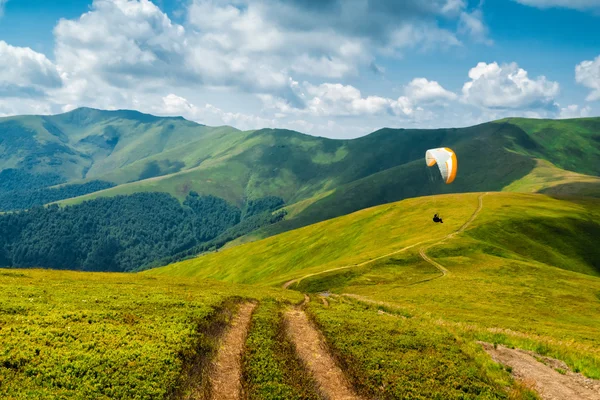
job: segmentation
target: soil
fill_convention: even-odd
[[[495,348],[492,344],[480,342],[483,347],[493,360],[504,365],[511,367],[513,376],[518,379],[532,386],[538,393],[543,400],[600,400],[600,381],[589,379],[580,374],[570,371],[564,363],[558,360],[540,356],[534,353],[517,349],[512,349],[499,345]],[[558,367],[564,374],[557,371]]]
[[[256,307],[256,303],[243,303],[240,307],[229,328],[225,333],[219,348],[216,359],[213,365],[213,370],[210,378],[212,399],[217,400],[237,400],[242,398],[241,369],[241,360],[245,345],[247,335],[251,320],[252,313]]]
[[[317,382],[320,390],[325,397],[330,400],[357,400],[362,399],[354,391],[343,372],[329,353],[323,337],[310,321],[304,311],[300,308],[294,308],[286,313],[285,317],[286,321],[286,331],[296,348],[298,355]]]

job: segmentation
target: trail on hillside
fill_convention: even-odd
[[[316,329],[308,318],[301,305],[286,312],[285,316],[286,328],[287,333],[295,347],[298,355],[312,375],[318,384],[320,390],[328,400],[360,400],[361,398],[354,391],[340,368],[330,354],[321,333]],[[309,301],[309,297],[305,295],[305,301],[303,305]]]
[[[442,276],[427,279],[427,280],[416,282],[417,283],[421,283],[447,275],[449,272],[445,267],[428,257],[426,253],[426,250],[447,240],[465,231],[468,226],[474,221],[483,208],[483,197],[488,194],[488,192],[481,194],[478,198],[478,207],[467,222],[461,226],[458,230],[446,236],[439,241],[419,249],[420,256],[427,262],[439,270],[442,274]],[[368,264],[403,252],[427,242],[428,241],[422,241],[403,248],[357,264],[338,267],[306,275],[300,278],[296,278],[286,282],[281,286],[285,289],[288,289],[292,284],[297,283],[304,279],[336,271],[363,266]]]
[[[304,279],[314,276],[320,275],[331,272],[352,268],[363,266],[381,259],[389,257],[393,255],[398,254],[405,251],[424,243],[424,241],[422,241],[395,251],[360,263],[341,267],[338,267],[306,275],[302,277],[291,280],[285,283],[281,288],[287,289],[293,284],[299,282]]]
[[[571,372],[563,362],[547,358],[543,358],[548,365],[537,360],[531,353],[518,349],[512,349],[499,345],[495,348],[491,343],[480,343],[493,360],[512,368],[512,374],[518,379],[527,384],[532,384],[543,400],[600,400],[600,382],[586,378],[582,375]],[[557,372],[555,368],[560,368],[565,374]]]
[[[483,208],[483,197],[488,194],[487,192],[481,194],[478,198],[478,206],[468,221],[467,221],[456,231],[448,235],[441,240],[420,248],[419,253],[422,259],[440,271],[442,275],[436,277],[430,278],[426,280],[417,282],[417,283],[421,283],[446,276],[449,272],[445,267],[436,261],[430,258],[426,253],[427,250],[435,246],[439,245],[448,240],[465,231],[470,225],[477,217]]]
[[[257,304],[248,302],[241,305],[229,328],[226,332],[220,345],[214,365],[213,371],[210,377],[211,387],[211,398],[214,400],[236,400],[241,399],[241,392],[242,388],[241,379],[241,360],[252,314]]]

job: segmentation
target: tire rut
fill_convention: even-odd
[[[304,311],[301,307],[297,307],[286,312],[285,316],[286,326],[286,331],[295,347],[298,355],[314,378],[317,383],[322,394],[329,400],[361,400],[362,398],[356,394],[342,371],[329,352],[321,333],[316,329]],[[306,296],[303,305],[308,301],[308,296]]]
[[[216,358],[213,364],[213,370],[210,377],[211,389],[211,399],[216,400],[237,400],[242,398],[241,365],[241,360],[244,349],[245,342],[251,320],[252,314],[257,304],[249,302],[240,305],[238,312],[232,321],[231,325],[226,331],[220,344]]]
[[[511,367],[513,376],[518,379],[526,383],[532,383],[538,393],[543,400],[600,400],[600,381],[596,381],[586,378],[580,374],[570,372],[566,366],[562,368],[564,373],[559,373],[553,368],[537,360],[531,353],[516,349],[512,349],[499,345],[495,348],[492,344],[486,343],[480,343],[493,360],[497,362]],[[556,363],[561,363],[556,360],[551,360]]]

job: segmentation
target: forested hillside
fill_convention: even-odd
[[[102,198],[63,208],[53,205],[46,208],[37,207],[25,212],[11,213],[0,216],[0,267],[36,267],[93,271],[131,271],[163,258],[179,256],[188,250],[193,254],[216,245],[210,242],[223,234],[232,239],[248,232],[248,223],[255,229],[278,219],[270,213],[281,205],[281,199],[268,198],[249,203],[242,216],[242,210],[221,199],[211,196],[200,196],[193,191],[181,205],[176,199],[165,193],[142,193],[111,198]]]

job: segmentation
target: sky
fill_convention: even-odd
[[[84,106],[103,109],[134,109],[151,114],[180,116],[209,126],[230,125],[243,130],[278,127],[331,138],[360,137],[383,127],[404,128],[464,127],[504,117],[565,118],[600,116],[600,0],[153,0],[0,0],[0,116],[27,114],[56,114]]]

